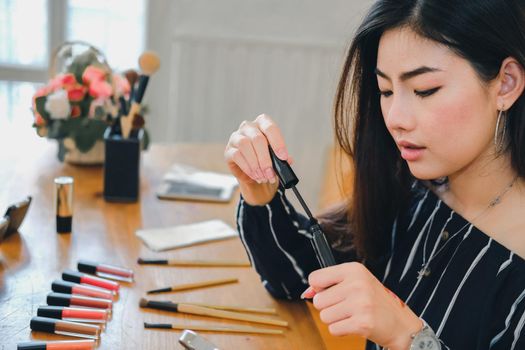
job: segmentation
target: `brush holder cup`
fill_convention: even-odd
[[[144,136],[144,129],[133,130],[128,138],[123,138],[119,132],[115,132],[112,128],[107,128],[104,134],[105,150],[104,177],[104,189],[103,194],[106,201],[115,202],[136,202],[139,196],[140,174],[140,157]]]

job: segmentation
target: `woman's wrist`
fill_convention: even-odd
[[[413,340],[413,335],[419,332],[424,328],[425,324],[416,314],[411,313],[410,317],[406,321],[396,334],[395,338],[390,346],[387,347],[388,350],[409,350]]]
[[[272,184],[269,183],[267,184],[247,185],[240,182],[239,187],[243,198],[246,203],[252,206],[262,206],[268,204],[274,197],[277,191],[278,187],[278,183]]]

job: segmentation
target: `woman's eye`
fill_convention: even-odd
[[[421,90],[423,91],[418,90],[414,90],[414,93],[418,96],[423,98],[426,97],[430,96],[437,92],[441,87],[437,87],[432,89],[426,90]]]
[[[388,97],[392,95],[392,91],[386,90],[387,91],[380,90],[379,93],[382,97]]]

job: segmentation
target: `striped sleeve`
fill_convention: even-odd
[[[505,261],[501,267],[497,275],[503,275],[507,272],[505,277],[497,280],[498,288],[498,292],[494,297],[494,302],[491,306],[490,318],[485,319],[486,330],[483,334],[489,334],[490,338],[483,337],[482,343],[488,343],[488,346],[483,347],[492,350],[512,350],[525,349],[525,291],[523,287],[517,288],[514,286],[521,286],[525,285],[525,278],[519,269],[514,269],[512,264],[507,268]],[[513,254],[511,254],[509,260],[513,258]]]
[[[246,203],[241,196],[237,209],[237,227],[242,242],[252,265],[260,276],[264,286],[274,297],[284,299],[297,299],[308,286],[307,282],[309,273],[319,268],[310,240],[310,234],[308,230],[308,219],[296,212],[283,193],[282,189],[279,189],[272,201],[265,206],[252,206]]]

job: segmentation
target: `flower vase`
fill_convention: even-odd
[[[103,140],[97,140],[93,146],[89,151],[85,152],[80,151],[76,146],[75,141],[71,138],[66,138],[60,141],[58,158],[70,164],[77,165],[103,165],[104,163],[105,152],[104,151],[104,144]]]

